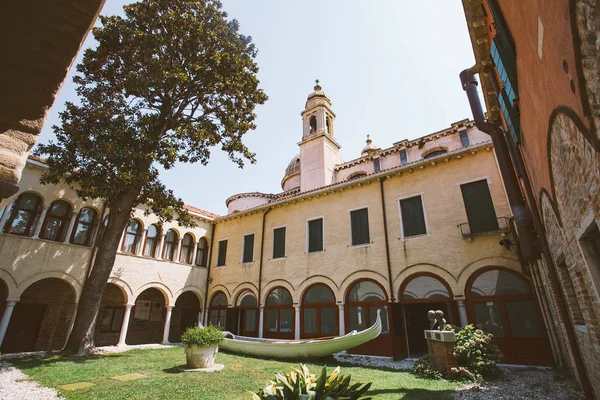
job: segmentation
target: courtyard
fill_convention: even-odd
[[[82,358],[56,355],[45,358],[27,358],[7,361],[23,372],[28,378],[43,387],[57,389],[59,397],[69,399],[155,399],[159,398],[180,399],[250,399],[249,390],[256,391],[263,387],[277,372],[287,371],[291,365],[298,366],[298,362],[268,360],[245,357],[220,352],[216,361],[225,365],[224,371],[213,373],[194,373],[182,372],[185,360],[181,346],[160,349],[141,349]],[[501,378],[481,386],[443,380],[420,379],[408,371],[401,371],[379,366],[360,367],[342,364],[342,373],[352,376],[352,382],[372,382],[371,390],[366,394],[376,399],[484,399],[488,398],[501,399],[572,399],[583,398],[572,381],[550,369],[532,369],[506,370]],[[8,363],[0,364],[0,397],[4,399],[49,398],[48,390],[40,392],[40,388],[31,389],[31,384],[21,391],[16,387],[24,382],[8,383],[5,375],[10,373]],[[325,365],[330,373],[340,362],[334,360],[308,364],[311,372],[318,373]],[[63,385],[81,384],[66,388],[81,387],[73,390],[64,390]]]

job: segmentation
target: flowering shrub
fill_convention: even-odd
[[[456,379],[465,379],[473,381],[478,381],[482,380],[484,375],[491,375],[497,373],[497,365],[500,355],[500,351],[492,342],[493,334],[487,334],[471,325],[468,325],[456,333],[456,341],[453,354],[456,358],[459,368],[451,368],[451,376]]]
[[[432,368],[430,363],[429,354],[418,359],[415,363],[413,367],[413,373],[419,377],[429,379],[442,379],[443,376],[442,373]]]

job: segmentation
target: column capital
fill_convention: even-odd
[[[6,301],[6,305],[9,306],[13,306],[13,307],[21,300],[19,299],[7,299]]]
[[[129,310],[136,305],[134,304],[125,304],[125,308]]]
[[[168,305],[166,306],[167,310],[171,311],[175,306],[173,305]]]

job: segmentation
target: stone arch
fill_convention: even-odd
[[[6,284],[8,296],[9,299],[18,299],[20,294],[17,282],[13,275],[8,271],[0,268],[0,279]]]
[[[343,299],[340,294],[339,288],[337,284],[330,278],[326,276],[322,275],[315,275],[308,278],[301,283],[298,287],[298,297],[299,303],[304,296],[307,289],[314,284],[319,283],[325,284],[331,290],[334,295],[336,301]]]
[[[211,302],[214,295],[219,292],[223,292],[227,298],[228,305],[232,305],[232,296],[230,292],[226,286],[222,285],[218,284],[220,285],[215,285],[209,292],[207,300],[207,308],[211,307],[210,306],[210,302]]]
[[[262,289],[260,303],[262,305],[266,304],[267,297],[270,292],[275,288],[280,286],[286,289],[289,293],[292,298],[293,303],[299,303],[299,297],[297,297],[296,289],[294,287],[289,281],[282,279],[275,279],[266,284]]]
[[[18,288],[15,294],[15,298],[19,298],[28,287],[34,283],[43,279],[50,278],[56,278],[67,282],[74,291],[76,300],[77,302],[81,294],[82,286],[79,282],[74,276],[63,271],[44,271],[29,277],[23,281],[19,283]]]
[[[175,292],[174,296],[175,302],[176,302],[180,295],[181,295],[186,292],[190,292],[192,293],[197,297],[200,304],[200,308],[203,308],[205,303],[204,304],[204,299],[202,294],[201,293],[201,289],[197,286],[193,285],[189,285]]]
[[[458,290],[455,291],[455,295],[465,295],[466,284],[470,276],[476,271],[482,268],[491,266],[500,267],[504,267],[508,269],[520,272],[521,266],[518,260],[505,257],[500,257],[497,256],[493,257],[486,257],[475,260],[465,266],[460,272],[456,281]]]
[[[401,286],[408,277],[418,272],[426,272],[437,276],[444,280],[449,285],[455,295],[457,293],[456,289],[457,285],[457,279],[445,269],[433,264],[423,264],[415,264],[406,268],[396,275],[393,281],[394,297],[398,295]]]
[[[244,282],[236,286],[232,291],[231,300],[231,304],[235,305],[238,299],[239,295],[247,291],[248,291],[252,292],[257,298],[258,288],[252,283],[248,282]]]
[[[110,277],[107,283],[113,284],[121,289],[122,292],[125,299],[125,304],[134,304],[134,296],[133,291],[130,286],[129,284],[128,284],[124,281],[118,278],[114,277]]]
[[[170,306],[174,305],[173,295],[170,289],[164,284],[160,282],[150,282],[143,285],[136,290],[132,298],[133,302],[135,302],[141,293],[148,289],[155,288],[163,294],[165,302],[165,306]]]
[[[436,280],[441,283],[448,293],[447,299],[450,300],[454,299],[455,293],[450,285],[447,280],[446,280],[438,274],[430,272],[422,271],[417,271],[406,277],[402,282],[398,290],[398,298],[401,303],[407,301],[403,298],[403,294],[410,283],[417,278],[426,277],[432,278]],[[429,296],[424,297],[428,298]]]
[[[346,300],[348,290],[352,285],[358,281],[363,280],[371,280],[377,282],[383,289],[388,298],[391,299],[396,296],[390,295],[389,290],[389,284],[387,279],[382,275],[374,271],[368,270],[359,270],[349,275],[344,279],[340,285],[339,291],[343,297],[344,301]]]
[[[542,216],[542,222],[544,226],[545,233],[549,248],[553,259],[556,260],[560,255],[564,253],[564,233],[555,204],[547,191],[543,190],[540,194],[540,209]]]

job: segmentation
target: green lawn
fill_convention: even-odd
[[[257,359],[222,353],[217,355],[217,362],[225,365],[224,371],[213,373],[191,373],[181,372],[179,368],[186,362],[182,347],[174,347],[169,349],[135,350],[124,353],[95,357],[81,358],[58,356],[42,359],[13,360],[14,365],[19,368],[32,379],[44,386],[57,388],[61,396],[71,399],[211,399],[219,400],[232,399],[251,399],[246,390],[258,391],[277,371],[288,371],[292,362]],[[442,380],[438,381],[420,379],[407,372],[396,372],[346,366],[342,366],[342,374],[352,374],[352,382],[373,382],[369,395],[377,399],[452,399],[451,393],[459,384]],[[137,373],[148,375],[147,379],[120,383],[109,378],[130,373]],[[65,391],[58,388],[62,385],[85,381],[93,383],[91,388],[75,391]],[[309,364],[310,371],[317,374],[326,364],[330,373],[337,364],[333,363]]]

